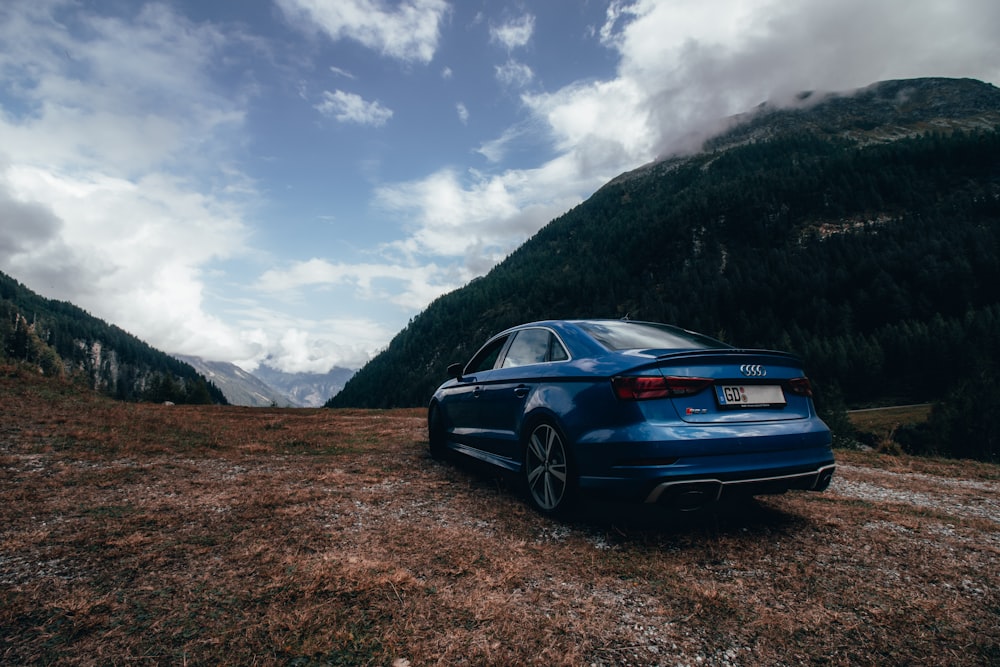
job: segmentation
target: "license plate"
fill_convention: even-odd
[[[766,407],[786,404],[782,388],[778,385],[724,385],[715,387],[720,407]]]

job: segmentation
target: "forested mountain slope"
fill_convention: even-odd
[[[517,323],[547,318],[621,316],[674,323],[713,335],[740,346],[788,349],[800,355],[826,399],[841,396],[849,403],[938,399],[1000,357],[1000,89],[972,80],[922,79],[879,83],[853,96],[832,96],[794,110],[759,109],[696,155],[669,159],[616,178],[582,204],[547,225],[487,275],[435,301],[394,338],[386,350],[363,367],[327,405],[379,407],[424,405],[450,362],[466,360],[489,335]]]
[[[91,387],[118,399],[182,403],[228,403],[221,391],[191,366],[153,348],[134,336],[89,314],[75,305],[43,298],[7,275],[0,273],[0,359],[31,364],[47,375],[68,375],[82,379]]]

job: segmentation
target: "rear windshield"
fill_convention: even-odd
[[[719,341],[700,334],[669,325],[653,323],[621,321],[608,321],[606,322],[581,322],[577,324],[592,337],[610,350],[647,349],[722,349],[730,347]]]

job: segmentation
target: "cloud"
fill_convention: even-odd
[[[0,11],[0,80],[4,80],[23,101],[22,111],[9,115],[0,128],[4,149],[9,156],[30,155],[35,162],[62,162],[71,158],[75,164],[92,167],[110,165],[123,172],[137,172],[184,159],[193,146],[198,146],[200,154],[214,145],[204,143],[204,137],[241,125],[247,91],[236,88],[220,91],[209,75],[227,46],[226,37],[211,25],[194,25],[160,5],[146,5],[130,20],[97,16],[75,16],[62,28],[49,17],[67,3],[51,1],[34,3],[14,3]]]
[[[432,60],[440,38],[440,26],[448,11],[446,0],[405,0],[389,10],[380,0],[337,0],[333,2],[318,0],[276,0],[277,4],[289,20],[310,30],[319,29],[332,40],[351,39],[386,56],[403,61],[428,63]]]
[[[659,157],[697,150],[705,138],[723,128],[726,118],[768,100],[779,101],[803,90],[851,90],[885,78],[937,75],[977,77],[996,82],[1000,76],[1000,43],[991,32],[1000,22],[1000,5],[990,0],[962,0],[946,4],[930,0],[847,0],[838,4],[819,0],[781,4],[767,0],[715,3],[642,1],[612,2],[596,38],[619,56],[616,76],[601,80],[582,80],[552,91],[522,94],[521,101],[529,118],[506,129],[498,138],[483,142],[477,150],[497,168],[496,173],[443,169],[420,179],[382,186],[375,195],[378,204],[411,224],[409,235],[394,245],[412,257],[461,258],[468,273],[484,272],[546,223],[578,203],[611,178]],[[515,140],[550,149],[552,156],[527,169],[504,169],[502,164]],[[490,31],[493,40],[509,48],[526,44],[534,25],[528,21]],[[526,82],[527,74],[519,79],[516,61],[497,69],[497,78],[504,84]]]
[[[727,9],[711,3],[662,3],[646,0],[616,7],[601,34],[607,43],[620,53],[617,82],[641,91],[641,99],[634,99],[633,114],[645,113],[649,120],[648,134],[658,154],[695,149],[700,138],[716,129],[716,120],[751,108],[763,101],[785,101],[801,90],[839,91],[854,89],[883,79],[922,76],[974,76],[995,81],[1000,73],[1000,41],[989,35],[1000,22],[1000,6],[989,0],[961,0],[945,4],[930,0],[847,0],[833,4],[819,0],[780,4],[762,0],[733,4]]]
[[[383,347],[395,332],[387,329],[376,321],[362,317],[325,318],[313,319],[299,318],[290,320],[287,313],[257,307],[244,311],[241,316],[244,349],[254,351],[249,356],[232,362],[250,372],[263,364],[282,371],[292,373],[327,373],[334,365],[350,368],[360,367]]]
[[[424,257],[459,258],[464,261],[463,275],[470,278],[488,270],[545,223],[579,202],[579,191],[601,185],[596,181],[586,184],[574,181],[576,168],[562,157],[533,170],[509,170],[493,176],[472,170],[464,173],[449,169],[441,170],[421,180],[380,187],[376,194],[376,204],[391,214],[411,220],[415,227],[409,237],[390,246],[407,257],[416,258]]]
[[[393,115],[393,111],[383,106],[378,102],[368,102],[356,94],[337,90],[333,92],[325,91],[323,95],[323,101],[314,107],[324,115],[332,116],[339,121],[379,127],[384,126]]]
[[[0,190],[0,220],[4,221],[0,229],[0,265],[8,267],[14,257],[28,250],[42,246],[56,239],[63,223],[53,212],[50,207],[38,202],[24,202],[14,199],[4,186]]]
[[[48,201],[42,218],[54,233],[27,246],[23,244],[4,259],[7,269],[56,298],[69,300],[171,351],[225,350],[235,336],[221,321],[203,312],[203,266],[214,260],[228,258],[245,251],[245,231],[236,208],[187,189],[184,183],[162,174],[149,174],[135,182],[94,172],[71,176],[25,166],[9,167],[4,177],[11,190],[28,202]],[[19,204],[18,209],[38,212],[39,206]]]
[[[490,27],[490,37],[492,42],[502,44],[508,51],[526,46],[530,41],[534,31],[535,17],[529,13],[501,25]]]
[[[631,9],[624,0],[612,0],[609,5],[606,11],[606,19],[599,32],[600,37],[602,42],[606,44],[612,44],[616,41],[617,35],[616,31],[618,22],[623,15],[632,13]]]
[[[456,275],[453,269],[442,269],[431,263],[416,265],[393,263],[353,263],[333,262],[318,257],[305,261],[295,262],[283,269],[270,269],[260,276],[255,287],[265,292],[288,295],[305,288],[339,286],[348,285],[354,292],[354,297],[363,300],[374,300],[387,301],[407,310],[423,307],[443,291],[453,289],[472,275]]]
[[[474,151],[480,154],[492,163],[500,163],[506,156],[510,149],[511,145],[527,135],[525,128],[514,126],[506,129],[500,137],[485,141]]]
[[[356,76],[350,72],[339,67],[334,66],[330,66],[330,71],[335,75],[341,77],[347,78],[352,80],[356,79]]]
[[[503,85],[507,87],[522,88],[528,85],[534,79],[534,74],[532,70],[528,65],[513,60],[509,60],[502,65],[495,67],[495,74],[498,81]]]
[[[55,0],[12,4],[0,8],[0,78],[7,83],[0,123],[0,208],[4,216],[0,247],[3,270],[48,296],[74,303],[168,351],[222,354],[239,335],[203,309],[206,266],[247,253],[244,212],[253,200],[252,184],[229,162],[232,138],[243,122],[247,91],[238,84],[224,87],[213,73],[227,61],[232,39],[210,25],[194,25],[162,5],[145,5],[129,18],[77,13],[75,4]]]
[[[458,115],[459,119],[463,124],[467,124],[469,119],[469,112],[465,104],[459,101],[456,105],[456,111]]]

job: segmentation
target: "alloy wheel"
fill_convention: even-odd
[[[526,450],[524,472],[531,501],[542,511],[552,513],[565,507],[569,494],[570,478],[569,463],[564,442],[558,431],[551,425],[543,423],[533,429],[528,439]]]

